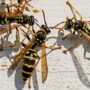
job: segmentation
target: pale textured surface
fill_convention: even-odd
[[[34,75],[32,83],[32,87],[30,90],[90,90],[90,57],[89,53],[90,49],[88,44],[87,46],[87,43],[82,43],[85,41],[82,41],[81,44],[72,51],[66,55],[62,53],[62,50],[58,50],[50,53],[50,54],[47,55],[48,65],[49,71],[47,80],[43,85],[41,82],[41,75],[40,62],[39,64],[36,71],[37,75],[37,82],[35,81],[35,77]],[[66,16],[72,16],[72,14],[69,8],[65,3],[65,0],[32,0],[32,6],[33,6],[40,9],[44,9],[46,14],[47,22],[49,26],[52,26],[61,21],[65,20]],[[8,65],[10,64],[9,59],[10,58],[9,55],[14,51],[9,49],[3,52],[0,52],[0,86],[0,90],[29,90],[28,88],[28,84],[26,82],[25,86],[20,77],[20,68],[17,68],[16,72],[15,72],[9,77],[7,69],[7,67],[2,67],[1,65],[5,65],[4,64]],[[85,20],[86,20],[90,19],[90,0],[71,0],[72,5],[79,11]],[[57,33],[57,31],[52,30],[52,33],[47,37],[52,36],[54,36],[58,38],[55,40],[52,39],[51,41],[49,40],[48,44],[51,45],[54,43],[56,43],[56,45],[59,45],[67,47],[71,46],[72,42],[69,40],[61,41],[61,36],[62,38],[63,34],[62,32],[59,36]],[[38,20],[38,21],[41,25],[43,22],[43,20],[42,13],[40,13],[35,15]],[[86,53],[87,59],[84,59],[84,55],[83,57],[85,47],[86,49],[87,47],[88,53]],[[10,40],[12,40],[12,36],[11,34]],[[34,84],[33,82],[34,80]],[[47,51],[48,53],[48,50]]]

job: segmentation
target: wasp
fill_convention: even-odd
[[[49,27],[48,27],[46,22],[44,10],[42,10],[45,24],[44,24],[38,27],[40,27],[40,30],[34,33],[32,39],[30,40],[29,38],[29,43],[27,44],[22,43],[22,45],[25,47],[18,53],[20,54],[18,54],[14,57],[14,61],[10,67],[9,69],[15,70],[15,69],[19,62],[23,59],[22,70],[22,78],[25,82],[28,78],[29,80],[30,82],[30,79],[36,67],[40,60],[41,58],[42,67],[41,65],[42,69],[42,82],[44,83],[47,77],[48,71],[48,69],[46,57],[46,52],[45,48],[49,48],[55,50],[53,49],[58,49],[62,47],[59,47],[47,46],[46,47],[45,42],[47,38],[47,36],[51,31]],[[40,58],[38,55],[38,49],[36,48],[41,48],[42,52],[42,54]],[[38,59],[38,61],[35,60]],[[30,85],[29,86],[30,88]]]
[[[18,28],[14,26],[20,26],[20,25],[13,25],[13,26],[11,26],[11,23],[18,23],[18,24],[21,24],[21,27],[23,25],[25,27],[26,27],[25,24],[29,24],[29,27],[32,27],[32,29],[34,33],[34,29],[33,29],[34,27],[33,26],[35,22],[35,20],[37,21],[37,19],[35,19],[33,15],[30,16],[22,14],[19,13],[19,14],[16,12],[17,14],[15,14],[11,12],[7,4],[8,13],[0,13],[0,19],[2,20],[0,22],[1,25],[6,25],[6,24],[9,24],[9,29],[6,28],[6,32],[4,28],[4,31],[2,30],[0,31],[0,34],[4,33],[4,32],[8,34],[5,37],[8,37],[11,34],[11,30],[15,29],[13,27],[15,27],[16,30],[17,30],[18,36],[19,37],[19,31]],[[20,1],[23,3],[23,2],[27,2],[25,0]],[[22,30],[24,32],[24,30]],[[30,30],[30,29],[27,29]],[[29,2],[30,0],[28,2]],[[8,15],[10,15],[8,16]],[[37,25],[39,25],[37,24]],[[21,5],[21,4],[20,4]],[[23,6],[22,6],[23,7]],[[18,15],[17,14],[18,14]],[[13,29],[12,28],[13,28]],[[21,29],[21,28],[20,28]],[[19,41],[19,40],[18,41]]]
[[[0,21],[0,24],[5,25],[5,24],[9,24],[9,28],[6,29],[6,30],[4,29],[4,30],[0,31],[0,34],[7,33],[7,35],[5,37],[8,37],[11,34],[11,30],[14,30],[14,27],[16,29],[16,35],[18,38],[17,38],[17,43],[20,43],[20,35],[19,35],[19,29],[18,28],[19,26],[23,26],[29,30],[27,31],[27,36],[26,34],[22,28],[20,28],[21,31],[24,32],[26,36],[28,37],[28,33],[30,32],[30,33],[35,33],[35,30],[34,30],[34,24],[38,25],[37,21],[38,21],[36,18],[35,19],[33,15],[29,16],[24,14],[22,14],[22,16],[15,16],[15,17],[13,16],[12,17],[5,17],[4,15],[3,17],[0,17],[0,19],[1,21]],[[17,25],[14,25],[13,26],[10,23],[18,23]],[[28,24],[29,25],[29,28],[26,27],[25,24]],[[31,27],[32,29],[30,29]],[[18,25],[18,24],[20,24]]]
[[[15,10],[11,10],[13,9],[11,7],[10,9],[8,4],[4,4],[4,3],[0,5],[3,5],[7,7],[7,11],[9,12],[0,12],[0,20],[1,18],[0,24],[3,25],[9,24],[10,30],[11,32],[11,27],[10,23],[15,22],[17,22],[21,24],[25,24],[29,23],[29,25],[34,24],[34,16],[22,15],[24,14],[22,14],[26,6],[29,5],[30,7],[29,2],[32,0],[21,0],[21,2],[17,5],[19,6],[16,6]],[[35,13],[40,11],[38,10],[34,10]],[[13,5],[9,6],[12,7]],[[28,22],[25,21],[28,20]],[[0,32],[2,32],[1,30]],[[15,18],[15,19],[14,20],[14,18]],[[30,21],[29,22],[29,20],[30,20]],[[25,25],[24,26],[25,28]],[[6,31],[7,33],[7,30]]]
[[[29,16],[27,15],[22,15],[22,16],[7,18],[5,17],[1,18],[0,16],[1,22],[0,20],[0,24],[4,25],[2,24],[8,24],[10,21],[11,23],[15,22],[19,24],[13,24],[15,25],[8,26],[5,28],[1,29],[0,34],[1,35],[6,34],[4,33],[8,33],[3,37],[9,36],[11,33],[10,34],[11,30],[15,30],[16,28],[16,34],[17,44],[19,44],[20,44],[20,38],[19,29],[17,29],[21,26],[23,26],[27,28],[27,34],[21,27],[20,29],[24,34],[23,35],[27,37],[29,39],[28,35],[29,31],[31,33],[35,33],[34,26],[35,22],[37,26],[38,25],[37,21],[36,23],[37,19],[35,19],[33,15]],[[29,24],[29,28],[26,27],[25,24]],[[3,44],[0,45],[1,47],[2,48],[3,48]],[[16,44],[12,46],[12,47],[16,45]],[[32,29],[30,29],[31,26]],[[2,21],[2,19],[3,19],[3,20]],[[11,46],[10,45],[10,47],[11,47]],[[0,51],[1,51],[1,50],[0,49]]]
[[[90,30],[88,24],[90,23],[88,21],[84,21],[83,22],[82,17],[78,11],[71,5],[69,1],[66,2],[66,3],[70,8],[73,14],[73,18],[68,18],[67,16],[66,21],[61,22],[56,25],[53,27],[51,28],[59,29],[59,31],[58,32],[66,30],[70,30],[71,33],[62,38],[64,40],[70,38],[77,32],[79,37],[77,37],[77,38],[73,45],[69,48],[63,51],[65,53],[70,50],[74,48],[78,43],[81,36],[84,37],[87,42],[90,43]],[[80,19],[77,19],[75,13],[78,15],[79,15]],[[64,26],[60,28],[58,26],[62,24],[64,24]]]

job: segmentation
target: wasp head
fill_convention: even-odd
[[[67,18],[65,25],[65,29],[68,30],[66,29],[71,29],[73,25],[73,22],[71,18],[70,20],[67,16],[66,20]]]
[[[48,34],[52,31],[49,29],[50,28],[45,25],[43,25],[40,27],[44,30],[46,30],[44,31]]]

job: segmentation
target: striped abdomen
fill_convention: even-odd
[[[4,17],[0,16],[0,24],[4,25],[5,24],[9,24],[9,22],[6,17]]]
[[[22,76],[24,81],[26,81],[32,74],[35,67],[35,61],[38,56],[36,50],[31,49],[27,51],[25,56],[24,59],[23,65],[22,68]]]
[[[18,23],[22,24],[25,23],[23,19],[24,18],[20,16],[14,17],[8,17],[8,18],[5,16],[1,16],[0,19],[0,24],[5,25],[5,24],[14,23]]]

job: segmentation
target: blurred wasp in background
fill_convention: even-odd
[[[1,30],[0,32],[0,35],[7,33],[4,37],[8,37],[11,34],[11,30],[15,30],[16,29],[16,39],[17,39],[17,42],[16,42],[18,44],[20,43],[20,32],[19,32],[19,29],[25,34],[25,36],[29,39],[28,36],[29,33],[35,33],[35,30],[34,30],[34,24],[38,25],[38,23],[36,22],[38,20],[34,18],[34,16],[32,15],[31,16],[25,15],[23,14],[22,16],[17,16],[17,17],[10,17],[10,18],[9,17],[7,18],[5,17],[5,18],[3,17],[3,18],[0,17],[1,21],[0,21],[0,24],[4,25],[3,24],[8,24],[10,21],[12,23],[14,22],[15,23],[18,23],[14,25],[9,26]],[[25,32],[24,28],[20,28],[20,26],[24,26],[27,29],[26,31],[28,32]],[[28,24],[29,25],[29,28],[26,27],[25,24]],[[2,46],[2,43],[1,43],[1,46]],[[15,46],[16,44],[12,46]],[[18,28],[19,27],[19,29]],[[32,27],[30,28],[30,27]],[[31,29],[31,28],[33,28]]]
[[[31,26],[33,31],[34,29],[33,30],[34,26],[33,26],[36,20],[37,21],[37,19],[35,19],[33,15],[29,16],[22,13],[24,10],[27,4],[28,6],[29,2],[30,1],[32,0],[27,0],[29,1],[25,0],[22,0],[18,6],[16,7],[16,11],[12,12],[14,11],[10,8],[9,8],[8,4],[3,4],[1,5],[6,5],[7,7],[8,12],[4,13],[5,12],[0,12],[0,23],[1,25],[5,25],[9,24],[9,27],[6,27],[6,30],[5,28],[1,30],[0,31],[0,35],[5,34],[3,33],[7,33],[8,34],[4,37],[7,37],[8,39],[8,37],[11,33],[11,31],[16,29],[17,33],[16,31],[17,40],[18,38],[17,42],[20,42],[19,32],[18,27],[23,26],[26,28],[25,24],[29,24],[29,29],[28,29],[29,31]],[[11,25],[11,23],[19,23],[15,25]],[[35,13],[39,12],[39,10],[35,10]],[[23,29],[22,31],[25,33]],[[1,47],[2,45],[3,44],[0,45]],[[21,25],[18,25],[19,24]]]
[[[15,70],[15,69],[20,61],[23,60],[22,69],[22,78],[25,82],[28,78],[29,80],[29,88],[30,86],[30,80],[33,73],[36,68],[36,67],[38,64],[41,58],[41,60],[42,66],[41,64],[42,72],[42,82],[44,83],[47,77],[48,71],[48,69],[46,57],[46,52],[45,48],[48,48],[53,50],[62,48],[59,46],[56,47],[52,46],[46,46],[45,43],[46,39],[47,41],[47,36],[51,31],[49,27],[48,27],[46,22],[45,15],[44,11],[42,9],[44,19],[44,23],[46,23],[40,26],[38,25],[40,29],[39,31],[33,33],[35,34],[32,34],[32,39],[30,40],[28,36],[29,43],[28,44],[24,44],[22,41],[22,45],[25,47],[16,55],[15,54],[14,60],[12,64],[9,69],[9,70],[13,69],[11,70]],[[38,56],[38,48],[41,48],[42,51],[41,56],[42,57]]]
[[[4,25],[10,23],[16,23],[18,24],[8,26],[8,28],[7,26],[5,30],[5,28],[0,31],[0,35],[7,33],[4,37],[9,37],[9,36],[11,33],[11,31],[16,29],[16,33],[17,43],[20,43],[20,36],[19,29],[24,33],[27,37],[28,39],[28,34],[31,33],[35,33],[34,26],[35,23],[38,27],[38,25],[37,21],[39,20],[35,19],[33,15],[30,16],[22,14],[22,16],[18,16],[14,17],[15,16],[11,17],[7,17],[9,18],[3,17],[4,18],[0,17],[1,20],[0,23],[1,24],[3,25],[4,23]],[[17,27],[21,27],[19,26],[24,26],[27,30],[27,32],[24,32],[26,31],[22,28],[17,29],[19,28]],[[28,24],[29,26],[29,28],[28,28],[24,25]],[[14,46],[15,46],[15,45],[14,44]]]
[[[84,37],[87,42],[90,43],[90,30],[88,24],[90,24],[90,22],[88,21],[84,21],[83,22],[82,17],[78,11],[76,10],[75,9],[70,3],[68,0],[66,3],[70,8],[73,14],[73,18],[71,18],[71,19],[67,17],[65,22],[61,22],[53,27],[50,27],[54,29],[59,29],[59,31],[58,32],[66,30],[71,30],[70,34],[69,34],[62,38],[64,40],[70,38],[77,32],[79,37],[78,36],[76,40],[71,47],[63,51],[65,53],[68,51],[73,49],[79,42],[81,36]],[[62,24],[63,23],[65,23],[63,27],[59,28],[58,26]],[[80,20],[77,19],[75,13],[78,15],[79,15],[80,19]]]

